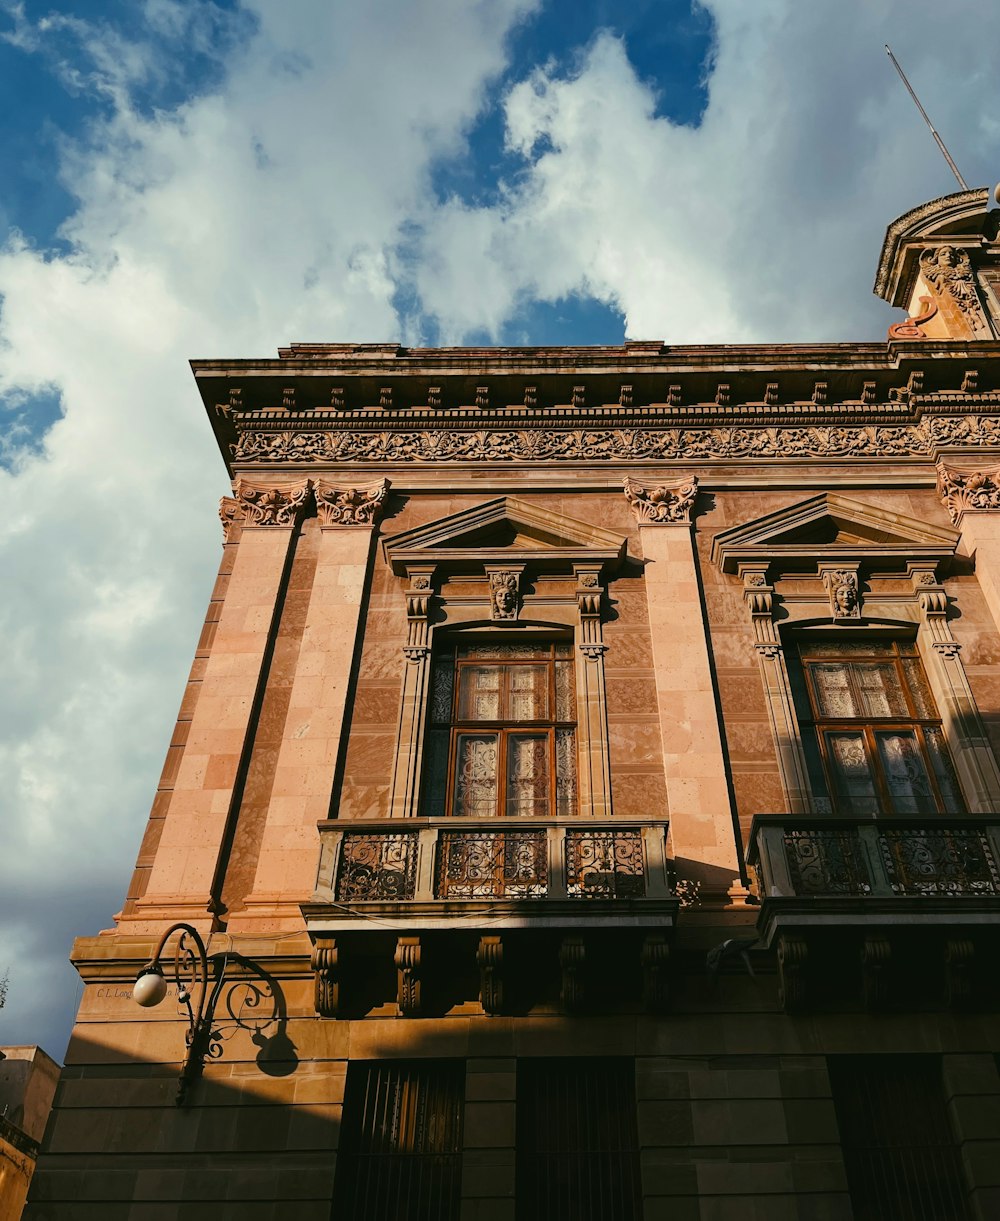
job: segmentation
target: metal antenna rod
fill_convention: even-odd
[[[887,43],[885,49],[892,63],[929,129],[941,152],[962,189],[969,190],[968,186],[947,149],[943,141],[934,127],[909,82],[904,72]]]

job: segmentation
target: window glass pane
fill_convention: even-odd
[[[938,727],[928,727],[923,732],[929,755],[944,807],[945,813],[965,812],[965,805],[950,756],[944,738],[943,731]]]
[[[446,724],[450,722],[452,715],[452,705],[454,678],[454,659],[450,652],[436,657],[433,668],[431,702],[431,719],[433,723]]]
[[[519,665],[507,667],[509,698],[509,719],[516,721],[542,720],[548,718],[549,687],[548,680],[549,674],[548,667]]]
[[[555,680],[556,720],[561,721],[576,721],[573,673],[573,664],[569,661],[556,661],[555,666]]]
[[[464,665],[460,671],[460,683],[459,718],[463,720],[487,720],[496,721],[501,719],[501,692],[502,666],[486,666]]]
[[[908,717],[909,712],[896,666],[892,663],[852,665],[850,669],[861,701],[860,716],[867,718],[892,717],[897,718]]]
[[[836,663],[821,663],[810,667],[818,704],[817,712],[819,716],[850,718],[857,717],[859,713],[850,687],[848,666]]]
[[[449,741],[449,731],[445,729],[436,729],[429,732],[426,762],[426,773],[427,777],[422,814],[429,817],[442,816],[445,812]]]
[[[840,813],[865,814],[876,814],[878,810],[876,789],[862,733],[831,732],[825,735],[831,768],[835,802]]]
[[[497,735],[478,735],[460,734],[457,742],[455,788],[452,814],[456,816],[467,817],[493,817],[497,812]]]
[[[915,658],[903,660],[903,666],[910,694],[918,717],[936,719],[938,715],[931,692],[919,660]]]
[[[568,816],[575,815],[577,810],[577,797],[576,792],[577,780],[575,731],[571,729],[558,729],[556,733],[556,811],[559,816]]]
[[[928,775],[913,731],[886,731],[876,733],[876,742],[880,760],[893,807],[893,812],[899,814],[910,814],[934,812],[935,806]]]
[[[544,815],[549,813],[550,789],[549,754],[549,735],[512,735],[508,739],[507,766],[507,790],[506,813],[510,816]]]

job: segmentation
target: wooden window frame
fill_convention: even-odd
[[[526,819],[555,815],[557,811],[557,732],[565,730],[573,731],[575,755],[578,720],[557,718],[556,663],[567,665],[572,685],[571,708],[576,713],[577,704],[575,664],[572,655],[560,656],[557,650],[562,641],[512,641],[491,640],[480,645],[484,652],[501,645],[515,643],[535,648],[540,654],[543,648],[548,650],[548,657],[502,659],[476,656],[476,644],[469,641],[450,641],[435,654],[432,664],[438,664],[450,654],[452,671],[451,716],[447,722],[429,720],[428,732],[440,732],[447,728],[449,734],[444,805],[445,817],[465,817],[455,812],[458,754],[460,738],[494,735],[497,742],[497,789],[494,813],[483,817],[522,817]],[[515,667],[547,667],[549,717],[514,722],[508,717],[491,720],[460,717],[461,676],[463,669],[494,666],[502,671],[501,712],[505,709],[511,691],[509,671]],[[548,807],[544,815],[517,815],[508,813],[507,771],[509,742],[515,738],[543,738],[547,739],[549,770],[549,788]],[[424,781],[425,788],[434,782],[429,774]]]
[[[928,780],[936,809],[920,813],[965,814],[965,808],[957,773],[930,682],[915,642],[892,639],[869,640],[864,643],[884,646],[885,652],[853,657],[845,654],[843,640],[798,639],[798,659],[802,672],[808,707],[799,718],[800,730],[811,732],[820,758],[833,813],[850,816],[857,812],[847,806],[850,799],[838,795],[828,739],[831,734],[851,732],[863,738],[878,809],[871,817],[893,817],[895,802],[882,765],[877,740],[879,734],[889,732],[912,733]],[[851,666],[893,664],[909,716],[903,717],[834,717],[820,713],[821,704],[813,671],[820,665],[840,665],[844,667],[855,707],[862,703],[862,695]],[[947,766],[951,769],[954,789],[962,801],[961,809],[954,809],[942,793],[935,764],[924,737],[927,729],[937,730],[941,735]],[[927,696],[934,704],[936,716],[922,715],[914,699],[904,661],[914,661],[919,668]]]

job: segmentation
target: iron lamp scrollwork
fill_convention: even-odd
[[[258,1048],[257,1062],[262,1071],[275,1077],[293,1071],[297,1063],[294,1047],[286,1032],[287,1020],[283,995],[276,982],[254,962],[233,951],[210,955],[198,930],[185,923],[175,923],[163,933],[150,960],[140,970],[131,994],[136,1003],[146,1008],[160,1004],[169,992],[168,982],[160,960],[169,941],[176,933],[172,970],[178,1004],[182,1006],[189,1026],[185,1034],[186,1054],[178,1082],[176,1105],[185,1106],[191,1088],[202,1074],[206,1060],[219,1058],[223,1053],[223,1043],[239,1029],[248,1031],[254,1045]],[[226,972],[230,964],[238,964],[243,974],[255,977],[226,980]],[[216,1021],[216,1009],[225,990],[224,1017]]]

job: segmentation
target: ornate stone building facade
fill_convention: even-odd
[[[223,560],[132,883],[113,929],[77,940],[72,954],[85,988],[28,1214],[34,1218],[300,1218],[342,1221],[587,1219],[988,1218],[1000,1215],[1000,996],[995,979],[1000,878],[1000,251],[985,191],[933,200],[889,227],[875,291],[908,312],[884,342],[811,346],[417,349],[389,345],[295,344],[271,360],[197,361],[192,368],[234,483],[222,506]],[[146,963],[166,971],[165,1003],[137,1008],[131,986]],[[136,996],[154,1002],[165,988],[147,969]]]

